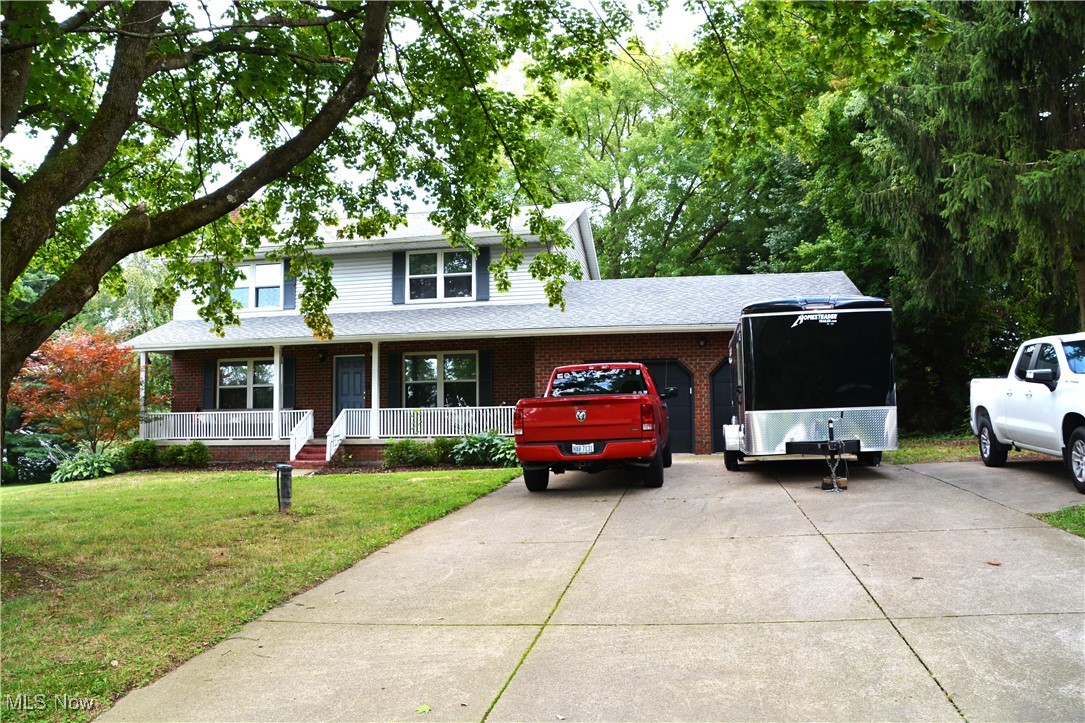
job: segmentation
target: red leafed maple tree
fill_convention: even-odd
[[[116,442],[127,440],[138,428],[140,409],[140,386],[138,362],[132,351],[122,346],[118,336],[99,329],[91,331],[78,328],[70,332],[56,334],[47,341],[27,360],[11,391],[9,403],[22,409],[25,423],[58,434],[71,441],[87,443],[94,454]]]

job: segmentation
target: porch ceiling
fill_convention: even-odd
[[[571,281],[565,290],[566,310],[548,307],[545,303],[516,305],[490,302],[391,309],[383,311],[331,314],[336,342],[432,338],[543,336],[598,333],[647,333],[733,330],[744,305],[768,299],[860,294],[859,290],[843,272]],[[226,328],[224,337],[214,336],[204,321],[174,321],[131,340],[128,345],[139,352],[265,344],[313,344],[313,336],[297,313],[245,318],[239,326]]]

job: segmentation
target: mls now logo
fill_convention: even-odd
[[[800,314],[790,328],[794,328],[808,321],[815,322],[830,326],[836,324],[838,315],[835,311],[831,313],[822,313]]]

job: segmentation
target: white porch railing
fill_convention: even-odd
[[[372,415],[372,409],[343,409],[327,433],[326,450],[326,460],[330,461],[345,438],[350,437],[370,437],[370,422]]]
[[[140,426],[140,439],[162,440],[255,440],[272,438],[274,414],[272,410],[218,410],[184,413],[149,413]],[[307,415],[312,416],[312,410],[285,410],[280,412],[280,436],[287,437]]]
[[[373,410],[369,409],[344,409],[328,431],[326,454],[329,461],[345,438],[359,438],[452,437],[494,431],[503,435],[512,435],[513,406],[497,406],[493,407],[400,408]],[[268,440],[272,438],[274,413],[270,410],[217,411],[148,414],[141,424],[141,438],[153,440]],[[290,458],[294,459],[299,451],[314,435],[312,410],[285,410],[280,413],[280,437],[290,441]],[[374,421],[378,424],[375,435],[372,427]]]
[[[301,418],[293,427],[289,428],[290,450],[290,460],[294,460],[297,457],[298,453],[314,435],[314,427],[313,414],[312,410],[303,410]]]
[[[505,435],[511,435],[514,407],[510,406],[489,407],[404,408],[379,409],[379,436],[383,438],[459,436],[493,431]]]

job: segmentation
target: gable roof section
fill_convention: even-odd
[[[372,312],[330,314],[335,336],[333,342],[392,341],[407,339],[441,339],[545,336],[618,333],[654,333],[734,330],[743,307],[756,301],[807,296],[858,295],[860,291],[842,271],[831,272],[571,281],[565,289],[566,311],[549,307],[544,303],[515,305],[509,304],[434,305]],[[128,345],[140,351],[170,351],[180,349],[317,343],[299,315],[246,317],[240,325],[227,328],[224,338],[213,335],[204,321],[173,321],[133,339]]]

